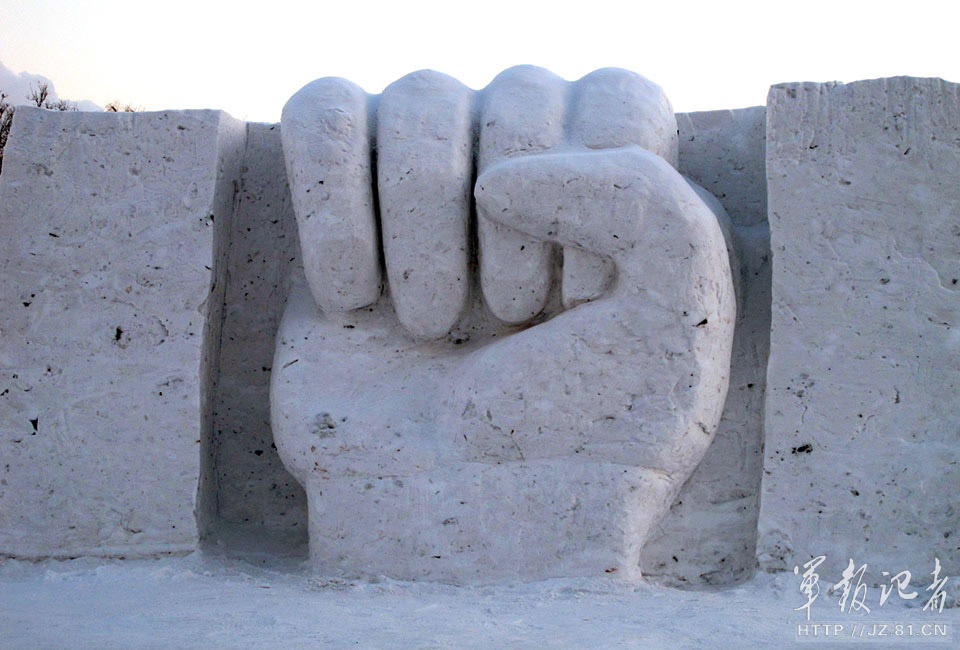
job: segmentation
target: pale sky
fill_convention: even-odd
[[[172,108],[220,108],[247,120],[277,121],[286,99],[308,81],[323,76],[345,76],[373,93],[408,72],[428,67],[450,74],[473,88],[483,88],[501,69],[525,62],[543,66],[570,80],[599,67],[616,66],[639,72],[664,87],[677,112],[763,105],[770,84],[789,81],[846,81],[895,75],[934,76],[960,82],[960,2],[845,2],[841,0],[796,2],[658,2],[593,0],[568,2],[394,0],[390,2],[290,2],[283,0],[221,3],[175,0],[142,3],[136,0],[0,0],[0,62],[12,71],[43,75],[53,81],[60,97],[104,104],[114,99],[153,110]]]

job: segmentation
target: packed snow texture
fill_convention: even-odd
[[[199,552],[185,557],[127,561],[94,559],[32,563],[14,560],[0,561],[0,646],[5,650],[47,648],[284,648],[648,648],[784,648],[836,643],[832,638],[798,637],[797,626],[806,624],[804,612],[794,610],[806,601],[799,588],[801,578],[790,572],[757,575],[751,582],[725,589],[683,591],[647,583],[630,588],[611,579],[562,579],[494,587],[455,587],[441,584],[390,581],[352,582],[313,576],[305,569],[306,557],[290,553],[279,559],[250,553],[235,557]],[[945,623],[948,635],[934,640],[882,638],[878,648],[955,647],[960,607],[946,608],[942,614],[921,611],[927,596],[918,579],[911,584],[921,595],[912,601],[901,601],[895,593],[882,608],[875,607],[880,589],[871,587],[867,593],[871,614],[841,615],[836,594],[826,594],[830,576],[823,575],[823,592],[813,605],[811,623],[844,622],[847,635],[853,624],[913,623],[916,635],[923,623]],[[955,584],[947,602],[957,602]]]

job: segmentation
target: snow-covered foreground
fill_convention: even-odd
[[[242,559],[196,552],[188,557],[128,561],[87,559],[33,563],[11,560],[0,562],[0,649],[88,648],[593,648],[754,648],[835,645],[833,638],[797,638],[797,624],[805,621],[802,613],[792,610],[803,603],[798,576],[760,574],[750,583],[722,590],[682,591],[650,584],[630,588],[605,579],[567,579],[509,586],[461,588],[437,584],[390,581],[353,582],[309,576],[300,558],[272,559],[248,555]],[[960,608],[945,609],[941,615],[920,611],[927,595],[914,583],[921,596],[913,601],[899,601],[895,593],[882,609],[875,607],[879,589],[869,591],[872,613],[845,619],[834,597],[823,593],[813,607],[812,623],[845,621],[848,636],[853,622],[864,624],[913,623],[917,635],[923,623],[946,623],[950,637],[938,641],[896,638],[892,631],[875,647],[955,647],[959,644]]]

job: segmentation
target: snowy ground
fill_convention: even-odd
[[[310,577],[301,557],[270,558],[248,554],[240,558],[207,552],[152,560],[121,560],[83,559],[34,563],[11,560],[0,561],[0,649],[93,648],[494,648],[769,648],[835,646],[833,638],[798,638],[796,624],[804,622],[803,614],[792,610],[803,602],[798,576],[761,574],[746,584],[722,590],[681,591],[650,584],[630,588],[607,580],[556,580],[524,585],[461,588],[435,584],[390,581],[354,582]],[[960,606],[935,614],[920,611],[925,598],[899,602],[895,594],[883,608],[849,619],[840,614],[835,597],[823,594],[814,605],[811,623],[844,622],[849,636],[854,622],[862,624],[913,623],[917,635],[923,623],[946,623],[950,638],[936,641],[888,636],[868,645],[881,648],[960,648]],[[880,591],[874,588],[869,597],[875,600]]]

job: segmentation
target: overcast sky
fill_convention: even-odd
[[[289,2],[285,0],[223,3],[176,0],[149,3],[126,0],[0,0],[0,62],[14,73],[38,74],[52,79],[60,97],[104,104],[114,99],[148,108],[220,108],[247,120],[276,121],[287,98],[306,82],[321,76],[345,76],[373,93],[407,72],[429,67],[452,75],[474,88],[484,87],[501,69],[524,62],[541,65],[570,80],[599,67],[616,66],[637,71],[663,86],[678,112],[761,105],[771,84],[786,81],[847,81],[893,75],[936,76],[960,82],[960,1],[864,2],[648,2],[634,1],[531,2],[498,0]]]

